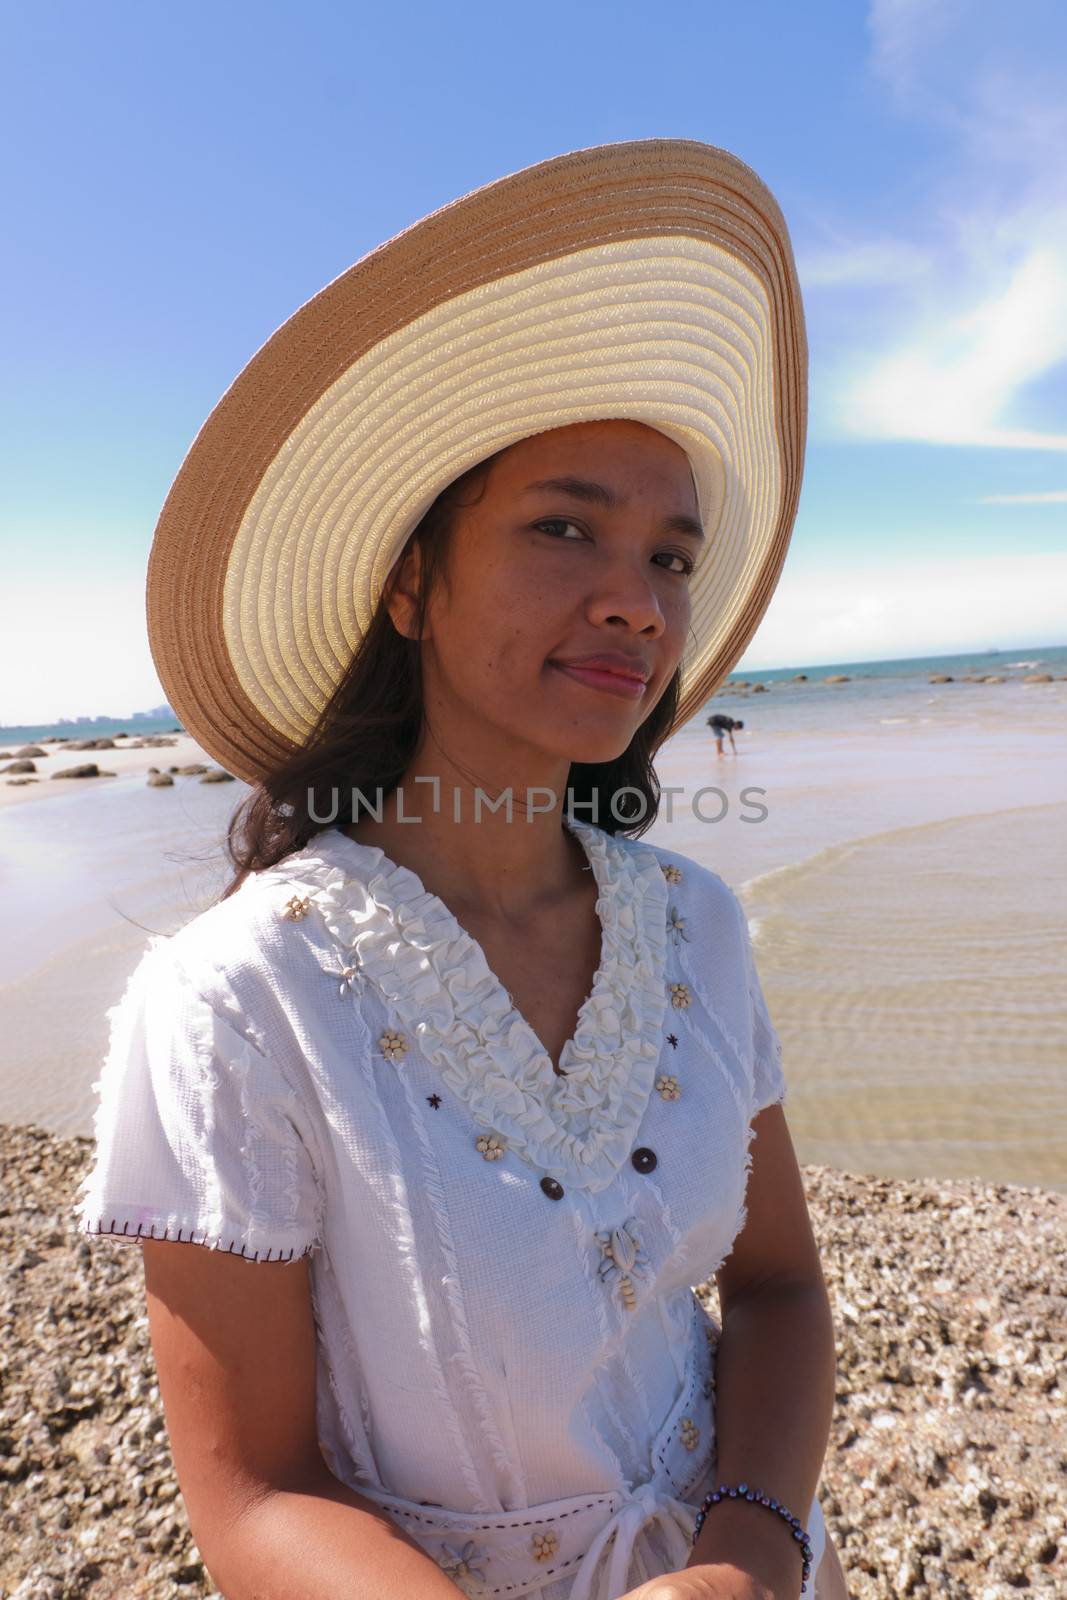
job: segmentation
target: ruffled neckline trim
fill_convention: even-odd
[[[596,877],[602,935],[600,964],[559,1062],[566,1075],[557,1075],[550,1056],[489,965],[482,949],[440,898],[427,891],[417,874],[387,857],[381,848],[356,841],[338,827],[329,828],[277,866],[288,884],[295,882],[319,912],[346,960],[376,984],[391,1010],[481,1126],[505,1137],[508,1149],[560,1181],[596,1191],[608,1185],[628,1158],[651,1093],[661,1053],[661,1029],[666,1006],[667,884],[653,849],[573,818],[563,819],[582,845]]]

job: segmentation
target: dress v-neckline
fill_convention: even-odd
[[[501,1003],[507,1002],[506,1022],[511,1030],[520,1029],[534,1053],[547,1059],[552,1077],[560,1080],[568,1076],[568,1065],[603,996],[609,943],[607,919],[616,910],[611,899],[607,855],[591,837],[596,831],[564,815],[561,822],[578,841],[597,884],[597,898],[594,907],[600,930],[600,952],[590,989],[578,1010],[574,1029],[561,1048],[557,1070],[549,1051],[489,962],[481,942],[470,933],[443,899],[428,889],[417,872],[396,862],[379,847],[355,839],[338,826],[331,831],[339,839],[361,851],[374,853],[377,866],[389,866],[394,884],[401,880],[424,902],[430,902],[438,917],[451,925],[455,944],[464,951],[469,961],[490,980]]]
[[[577,835],[597,878],[602,957],[572,1034],[561,1052],[562,1075],[490,966],[481,946],[439,897],[427,891],[417,874],[387,857],[380,847],[360,843],[334,825],[278,866],[289,893],[296,885],[315,904],[338,948],[345,979],[357,991],[368,977],[394,1017],[481,1127],[504,1137],[508,1150],[546,1174],[594,1193],[609,1184],[630,1155],[663,1052],[662,1026],[667,1000],[667,884],[655,849],[569,817],[564,822]]]

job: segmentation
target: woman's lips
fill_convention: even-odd
[[[586,686],[629,700],[638,700],[646,693],[647,684],[640,679],[628,677],[599,668],[584,667],[552,661],[551,666]]]

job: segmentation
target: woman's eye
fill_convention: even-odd
[[[691,558],[672,552],[667,552],[667,559],[670,561],[680,561],[682,565],[672,570],[680,575],[687,576],[691,575],[695,569],[695,563]]]
[[[547,528],[558,527],[567,527],[578,528],[577,524],[566,519],[558,518],[552,519],[545,519],[533,525],[538,530]]]
[[[674,552],[665,552],[666,560],[680,562],[681,566],[669,569],[682,576],[690,576],[695,569],[695,562],[687,556]],[[554,528],[576,528],[581,533],[583,531],[578,524],[563,518],[544,519],[532,525],[537,530],[545,529],[550,531]]]

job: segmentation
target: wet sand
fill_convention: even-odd
[[[1044,1185],[1067,1193],[1067,926],[1062,901],[1067,875],[1067,802],[933,822],[837,846],[757,879],[744,896],[765,993],[780,1035],[794,1095],[790,1109],[792,1130],[809,1160],[898,1176],[926,1174]]]

